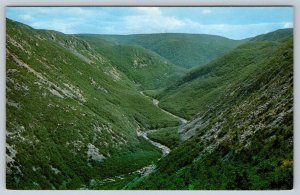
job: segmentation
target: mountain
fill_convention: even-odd
[[[249,190],[272,189],[291,189],[293,185],[293,29],[280,30],[241,41],[236,41],[216,36],[205,35],[165,34],[118,36],[96,35],[68,35],[54,31],[34,29],[26,25],[7,19],[6,24],[6,182],[8,189],[180,189],[188,190],[199,189],[245,189]]]
[[[234,40],[219,36],[202,34],[192,34],[170,33],[164,33],[162,34],[148,34],[126,35],[82,35],[80,36],[99,38],[115,44],[124,45],[137,45],[145,48],[155,52],[166,59],[170,62],[180,67],[189,69],[200,64],[201,65],[205,64],[214,59],[223,55],[246,41],[247,40]]]
[[[274,41],[276,42],[280,40],[288,37],[293,35],[293,29],[291,28],[287,28],[285,29],[281,29],[268,33],[257,36],[252,39],[249,40],[251,41]]]
[[[159,149],[137,134],[138,131],[179,125],[178,119],[170,116],[154,105],[150,99],[142,95],[137,89],[134,83],[105,56],[97,52],[85,41],[76,37],[53,31],[37,30],[17,22],[7,19],[6,50],[6,87],[7,109],[6,137],[7,163],[6,183],[8,189],[71,189],[88,188],[92,183],[123,174],[121,182],[125,182],[136,175],[135,171],[154,162],[162,156]]]
[[[159,95],[160,102],[160,106],[176,114],[186,118],[190,118],[197,114],[209,102],[215,98],[216,94],[222,94],[226,86],[231,85],[235,82],[241,82],[243,77],[241,76],[247,76],[246,71],[251,68],[259,70],[261,61],[266,59],[273,55],[274,50],[276,49],[278,44],[273,41],[255,41],[256,39],[261,40],[261,35],[252,39],[248,42],[238,47],[231,52],[202,66],[199,66],[193,69],[185,75],[177,82]],[[271,32],[271,33],[264,35],[264,40],[270,40],[277,36],[280,39],[285,37],[276,34],[276,32]],[[276,31],[281,34],[282,31]],[[293,31],[287,30],[288,33]]]
[[[176,81],[179,77],[183,76],[184,70],[172,64],[165,59],[150,50],[144,48],[140,46],[134,45],[119,45],[99,37],[79,35],[78,37],[86,41],[99,53],[107,57],[111,62],[113,64],[138,86],[142,90],[150,90],[162,88],[168,86]]]
[[[263,36],[263,42],[260,35],[251,41],[240,46],[229,53],[209,63],[190,72],[177,83],[159,95],[160,99],[159,107],[163,107],[171,112],[188,118],[189,122],[179,128],[181,144],[169,153],[170,154],[158,162],[156,170],[144,179],[130,184],[129,189],[206,189],[245,189],[251,190],[272,189],[293,189],[293,38],[291,34],[282,39],[281,31],[277,31]],[[278,41],[273,37],[278,37]]]

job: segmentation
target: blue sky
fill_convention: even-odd
[[[289,7],[6,7],[6,17],[29,25],[38,29],[49,29],[58,31],[69,34],[81,33],[104,34],[131,34],[154,33],[186,33],[211,34],[223,36],[234,39],[242,39],[273,31],[277,29],[293,27],[293,8]]]

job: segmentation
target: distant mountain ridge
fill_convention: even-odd
[[[157,34],[147,34],[125,35],[77,35],[80,37],[96,37],[116,44],[127,45],[138,45],[155,52],[166,59],[170,62],[180,67],[189,69],[195,66],[202,65],[214,59],[223,55],[246,41],[247,40],[234,40],[219,36],[214,35],[198,34],[170,33],[159,33]]]
[[[293,36],[293,28],[287,28],[285,29],[279,29],[275,31],[268,33],[260,35],[257,36],[249,40],[252,41],[280,41],[282,39],[286,38],[290,36]]]

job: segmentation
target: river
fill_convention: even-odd
[[[166,146],[152,140],[147,136],[148,133],[157,131],[158,130],[154,130],[142,131],[139,129],[136,130],[137,136],[142,137],[150,143],[161,150],[162,152],[162,158],[169,154],[171,150],[171,149]],[[159,100],[158,100],[146,95],[141,91],[140,92],[141,94],[146,97],[152,100],[152,103],[161,110],[171,116],[180,120],[182,126],[183,125],[187,123],[187,120],[178,116],[175,115],[159,107]],[[148,175],[154,171],[156,167],[155,164],[151,164],[147,166],[146,166],[136,172],[138,172],[142,175],[138,178],[139,180]],[[123,188],[126,189],[127,185]],[[137,178],[132,182],[136,181]]]
[[[168,147],[160,143],[156,142],[152,140],[148,137],[148,133],[158,131],[156,130],[141,131],[140,128],[136,130],[136,132],[138,137],[142,137],[154,146],[161,150],[162,154],[161,158],[160,159],[168,155],[171,151],[172,150]],[[127,189],[127,187],[131,184],[139,181],[148,175],[155,171],[156,166],[155,164],[151,164],[142,168],[131,173],[130,174],[138,173],[140,176],[136,178],[123,187],[123,189]],[[168,111],[163,109],[164,108],[159,107],[159,100],[158,100],[146,95],[141,91],[140,92],[141,94],[151,100],[152,100],[153,105],[157,107],[164,112],[173,117],[180,120],[181,124],[181,126],[187,123],[188,122],[187,120],[183,118],[173,114]],[[114,179],[110,178],[108,178],[108,180],[115,181]],[[125,175],[120,175],[122,176],[115,176],[121,178]]]

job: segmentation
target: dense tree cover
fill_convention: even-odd
[[[245,189],[291,189],[293,185],[293,38],[289,37],[276,43],[265,43],[255,42],[243,45],[230,53],[198,70],[199,76],[190,80],[199,81],[198,85],[202,86],[200,81],[214,76],[221,77],[225,74],[233,74],[228,84],[225,79],[218,84],[222,87],[203,105],[199,104],[199,112],[197,116],[208,122],[198,128],[194,136],[177,147],[166,157],[158,162],[156,171],[143,180],[132,184],[130,189]],[[202,88],[194,88],[193,92],[198,93]],[[251,57],[251,52],[257,54],[255,59]],[[240,59],[240,63],[235,63],[235,57]],[[216,63],[222,63],[224,66],[217,66]],[[204,71],[213,66],[210,72]],[[250,63],[245,60],[248,55]],[[242,55],[241,49],[247,54]],[[189,84],[180,87],[187,88]],[[257,50],[263,52],[258,55]],[[174,107],[178,105],[173,102]],[[186,100],[186,104],[191,103]],[[232,64],[236,65],[230,68]]]
[[[148,137],[152,140],[160,143],[169,147],[170,148],[174,148],[180,144],[180,137],[178,131],[178,127],[168,127],[166,128],[158,129],[157,131],[151,132],[148,133]]]
[[[108,58],[111,62],[113,64],[138,86],[140,90],[151,90],[156,89],[163,88],[170,85],[183,75],[184,69],[176,66],[172,64],[165,59],[150,50],[144,48],[140,46],[134,45],[118,45],[108,41],[100,37],[91,36],[85,35],[81,35],[77,36],[87,41],[95,50]]]
[[[189,69],[200,64],[202,65],[207,63],[212,60],[223,55],[246,41],[247,40],[234,40],[219,36],[202,34],[192,34],[170,33],[149,34],[127,35],[85,35],[85,37],[89,37],[91,40],[91,37],[98,38],[107,42],[124,45],[138,45],[155,52],[166,59],[170,62],[180,67]]]
[[[194,69],[189,72],[179,81],[158,95],[157,96],[161,103],[160,106],[185,118],[191,118],[200,111],[203,110],[203,107],[209,105],[214,102],[216,96],[222,95],[226,95],[225,93],[226,87],[243,81],[245,79],[253,72],[260,70],[264,72],[266,68],[263,69],[262,63],[270,58],[278,46],[278,43],[272,42],[267,42],[250,42],[240,46],[231,52],[218,59],[214,60],[207,64]]]

